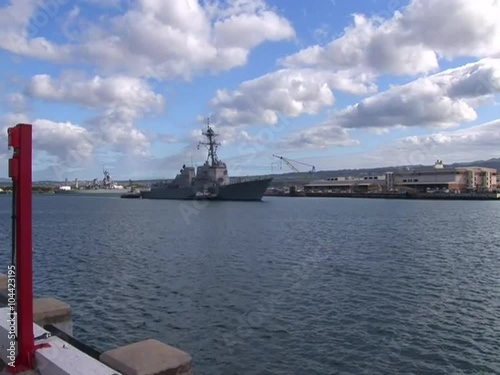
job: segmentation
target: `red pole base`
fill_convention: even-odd
[[[23,358],[17,357],[15,362],[15,366],[14,367],[10,366],[9,365],[7,371],[12,374],[18,374],[27,371],[35,369],[34,351],[31,356],[28,357],[30,358]],[[50,347],[52,346],[48,343],[41,343],[43,344],[39,344],[35,345],[34,350],[36,351],[37,349]]]
[[[27,367],[23,365],[15,365],[15,367],[9,366],[8,367],[7,371],[12,374],[18,374],[26,371],[33,370],[34,368],[33,363],[32,366],[28,367]]]

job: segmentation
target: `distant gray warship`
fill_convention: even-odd
[[[59,187],[55,192],[56,194],[65,195],[81,195],[104,196],[120,196],[127,191],[124,187],[120,185],[116,185],[112,180],[110,175],[108,171],[103,170],[104,178],[100,183],[96,178],[90,183],[84,186],[80,187],[78,185],[78,180],[75,180],[75,186],[73,187],[65,183],[65,185]]]
[[[231,182],[228,173],[226,164],[218,159],[216,151],[220,144],[215,142],[216,135],[207,120],[207,129],[203,134],[208,140],[208,142],[200,142],[198,146],[203,145],[207,147],[208,151],[208,156],[206,161],[202,166],[198,166],[195,174],[195,167],[187,167],[184,165],[173,181],[166,183],[160,183],[153,185],[149,191],[141,191],[141,197],[147,199],[164,199],[187,200],[203,199],[212,200],[253,201],[260,201],[271,182],[272,178],[253,179],[237,182]]]

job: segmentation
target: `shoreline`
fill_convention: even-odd
[[[408,193],[404,194],[398,193],[298,193],[290,195],[291,194],[270,194],[268,193],[263,196],[286,197],[297,197],[312,198],[316,197],[325,198],[354,198],[377,199],[393,199],[416,200],[476,200],[500,201],[500,193],[467,193],[457,194],[435,193]]]

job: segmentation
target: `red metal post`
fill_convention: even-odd
[[[15,226],[16,278],[18,345],[18,353],[15,364],[17,370],[34,369],[34,353],[35,349],[33,327],[33,287],[32,264],[32,124],[19,124],[8,130],[9,136],[9,146],[14,148],[13,158],[9,162],[9,175],[13,181],[15,192],[16,228]]]

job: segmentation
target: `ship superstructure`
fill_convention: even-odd
[[[196,168],[183,165],[179,174],[177,174],[173,181],[166,183],[160,183],[153,185],[149,191],[145,191],[141,193],[142,197],[148,199],[199,199],[222,200],[261,200],[264,193],[272,181],[273,178],[253,179],[242,182],[231,182],[226,164],[217,157],[217,150],[220,145],[216,140],[218,134],[215,133],[208,120],[206,130],[202,133],[206,140],[199,142],[198,147],[204,146],[208,149],[207,158],[204,164]]]
[[[68,184],[67,181],[55,191],[56,194],[73,195],[101,195],[106,196],[115,195],[119,196],[127,190],[122,186],[114,183],[109,172],[105,169],[103,169],[104,178],[100,181],[97,178],[85,185],[80,187],[78,181],[76,179],[73,187]]]

